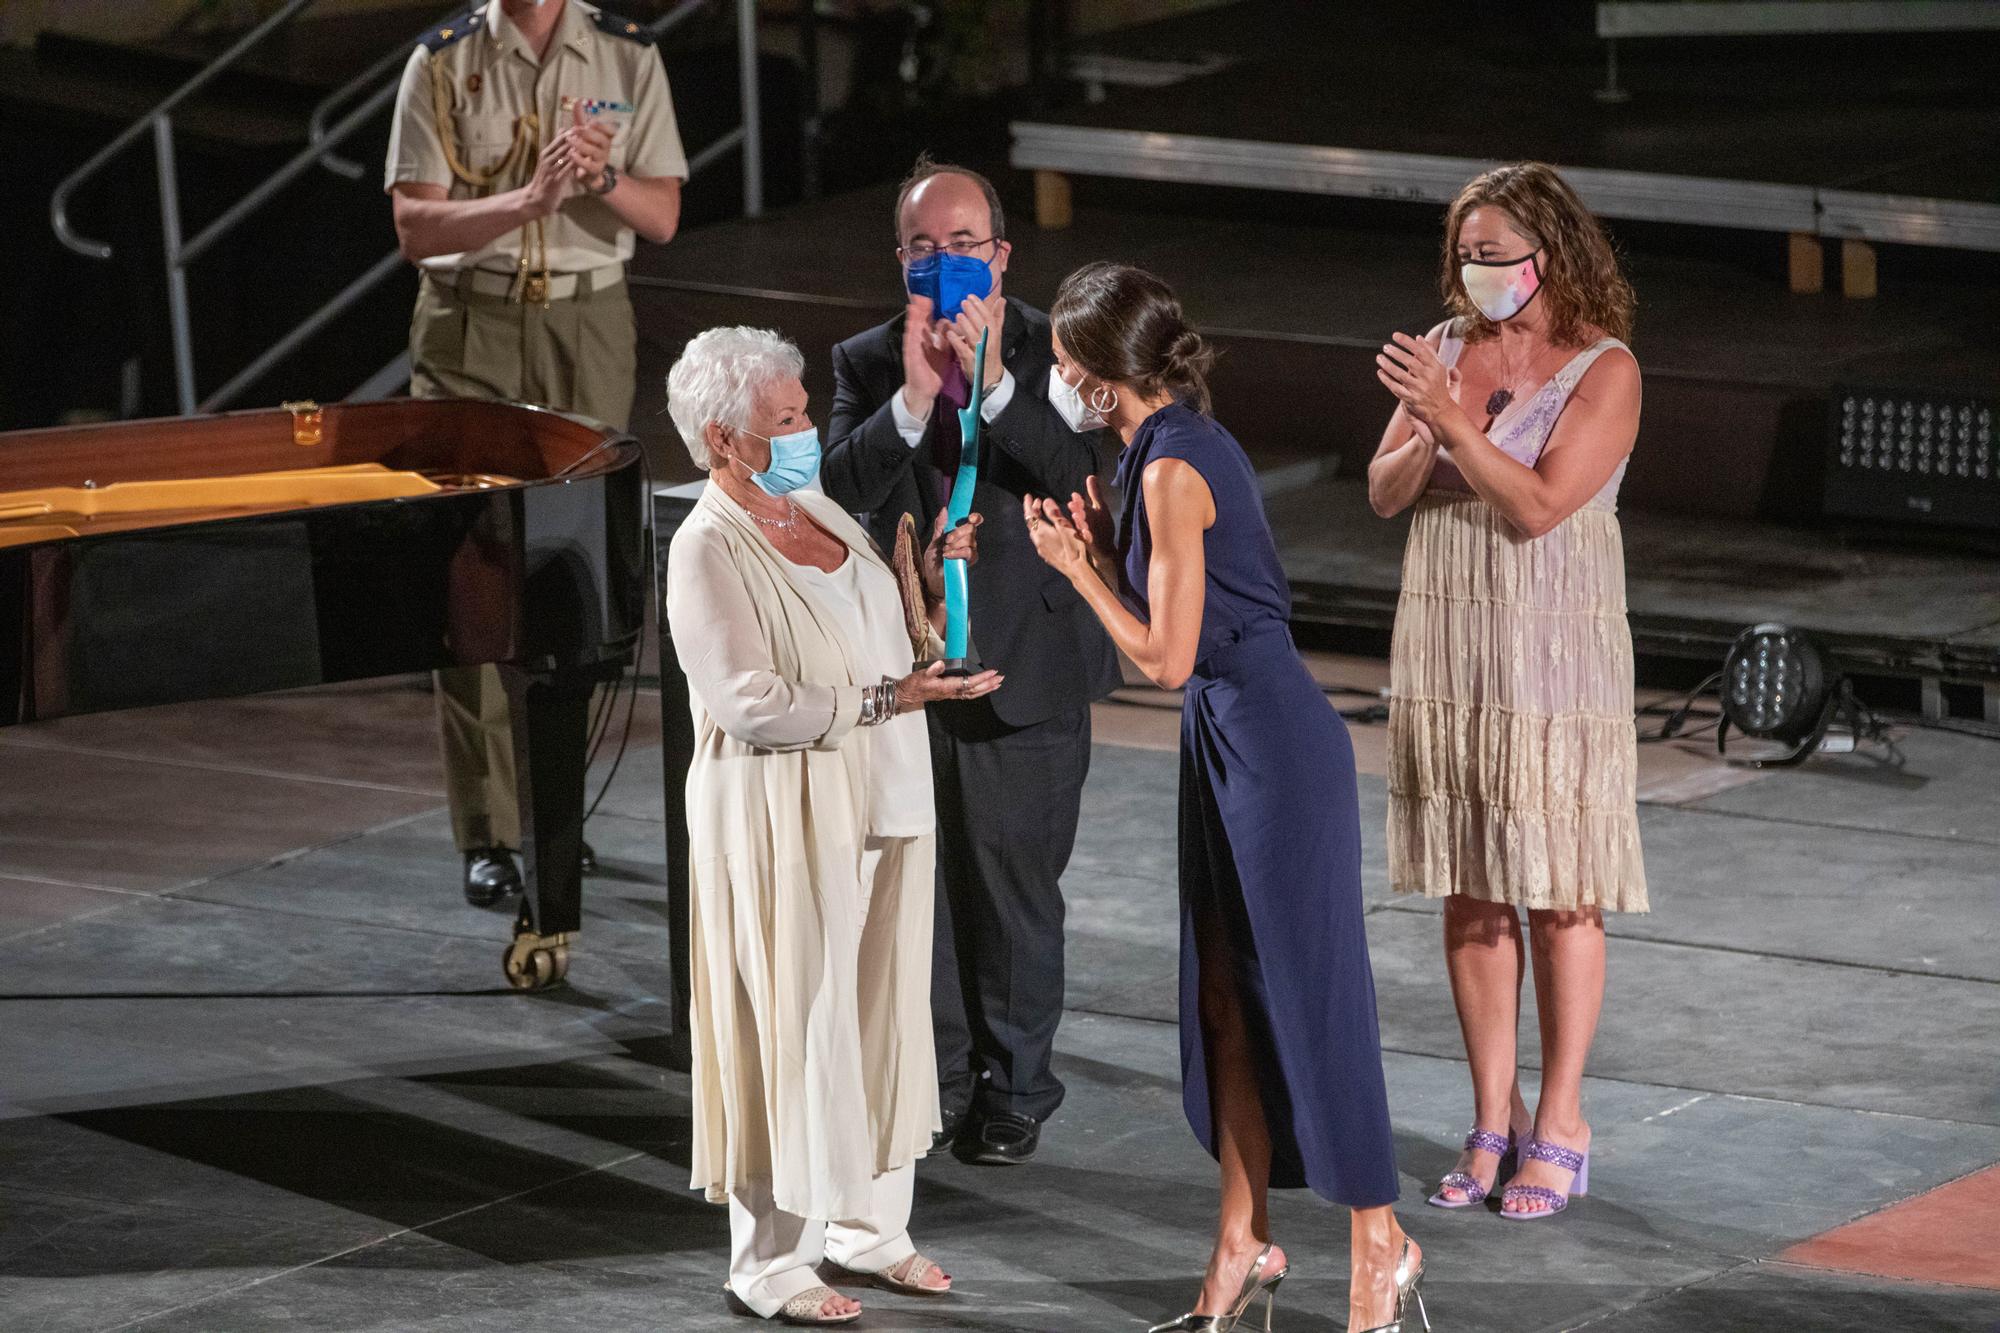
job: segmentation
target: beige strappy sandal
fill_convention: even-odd
[[[822,1285],[803,1292],[791,1299],[771,1317],[785,1324],[799,1326],[822,1326],[843,1325],[857,1321],[864,1311],[858,1310],[841,1316],[825,1316],[821,1312],[827,1301],[840,1295],[830,1287]],[[755,1316],[757,1312],[731,1290],[725,1286],[724,1293],[733,1312]]]
[[[937,1264],[921,1254],[914,1254],[887,1269],[864,1275],[883,1288],[901,1294],[931,1297],[946,1295],[951,1289],[949,1276],[945,1275],[945,1285],[940,1287],[925,1285],[927,1279],[934,1273],[941,1274],[942,1270]]]

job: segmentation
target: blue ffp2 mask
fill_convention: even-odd
[[[932,319],[954,319],[966,301],[985,299],[992,291],[992,272],[987,262],[976,257],[941,251],[909,264],[906,270],[906,286],[911,296],[924,296],[932,301]]]

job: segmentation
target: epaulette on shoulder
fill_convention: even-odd
[[[599,30],[607,34],[649,46],[654,44],[655,38],[643,25],[619,15],[599,9],[592,18]]]
[[[479,30],[485,24],[484,14],[477,9],[453,18],[425,34],[420,44],[434,53],[461,40]]]

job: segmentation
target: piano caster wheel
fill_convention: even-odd
[[[534,934],[524,923],[516,926],[516,936],[504,954],[503,970],[510,985],[518,990],[533,991],[544,989],[563,981],[566,975],[569,954],[568,947],[572,935],[566,932],[548,936]]]

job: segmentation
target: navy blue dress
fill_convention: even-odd
[[[1117,478],[1124,496],[1121,532],[1125,600],[1144,617],[1152,544],[1143,497],[1143,469],[1158,458],[1180,459],[1200,473],[1212,492],[1217,519],[1205,535],[1205,596],[1196,665],[1186,687],[1182,729],[1179,848],[1182,917],[1180,1015],[1185,1110],[1191,1127],[1211,1156],[1217,1153],[1200,1000],[1196,919],[1221,925],[1232,961],[1272,1143],[1271,1186],[1308,1188],[1331,1201],[1359,1208],[1393,1203],[1398,1191],[1360,886],[1360,837],[1354,761],[1346,729],[1298,657],[1289,632],[1290,596],[1251,464],[1235,439],[1210,418],[1175,404],[1145,421],[1121,457]]]

